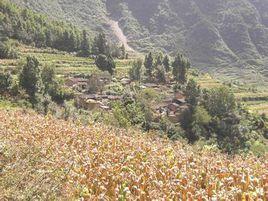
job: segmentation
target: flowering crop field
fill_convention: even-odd
[[[0,110],[0,200],[142,200],[268,200],[268,157],[259,158],[252,156],[230,156],[220,153],[209,148],[197,149],[179,142],[174,143],[167,140],[155,137],[151,134],[142,134],[133,130],[128,131],[97,125],[82,126],[78,123],[56,119],[50,116],[44,117],[29,111],[17,110]]]

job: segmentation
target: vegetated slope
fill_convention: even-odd
[[[20,0],[11,0],[19,3],[36,10],[44,12],[54,16],[69,20],[83,26],[87,26],[93,30],[101,28],[109,30],[106,16],[110,15],[114,20],[118,20],[121,27],[128,38],[131,45],[137,50],[148,50],[159,47],[167,51],[175,51],[180,50],[189,56],[194,63],[200,67],[212,67],[219,66],[224,67],[229,66],[233,67],[258,66],[260,71],[266,65],[265,59],[268,55],[268,0],[239,0],[235,1],[219,0],[212,1],[206,0],[156,0],[152,1],[144,0],[115,0],[103,1],[87,0],[71,1],[67,0],[59,1],[53,1],[55,6],[51,5],[47,6],[51,1],[31,0],[26,1]]]
[[[106,29],[110,29],[109,23],[107,21],[107,14],[106,7],[105,3],[101,0],[80,0],[76,1],[68,0],[60,0],[62,1],[56,0],[52,1],[48,0],[9,0],[12,2],[17,4],[34,10],[35,11],[40,12],[46,14],[51,17],[71,22],[75,25],[81,26],[83,29],[87,29],[90,31],[94,32],[102,30],[106,31]]]
[[[232,200],[254,199],[267,200],[268,171],[267,156],[262,158],[235,156],[231,157],[217,152],[208,147],[197,151],[187,145],[176,143],[130,131],[119,130],[99,125],[92,125],[88,127],[56,119],[50,116],[44,117],[32,113],[19,110],[6,111],[0,109],[0,155],[1,159],[0,168],[0,199],[64,199],[85,198],[89,200],[101,199],[110,200],[118,200],[132,199],[146,200],[161,199],[184,200],[189,199],[200,200],[210,198]]]
[[[34,44],[38,47],[50,47],[65,51],[71,52],[80,50],[82,45],[81,44],[83,39],[82,32],[74,26],[60,21],[52,20],[45,16],[38,13],[33,12],[29,9],[23,9],[5,0],[0,0],[0,37],[6,38],[10,38],[18,40],[26,44]]]

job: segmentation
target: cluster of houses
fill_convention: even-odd
[[[181,92],[177,92],[175,93],[174,93],[173,97],[167,99],[163,101],[163,103],[156,108],[158,109],[156,109],[159,115],[163,117],[164,116],[168,117],[170,121],[174,123],[178,123],[182,119],[183,115],[184,112],[189,109],[189,105],[187,103],[185,99],[185,97]]]
[[[95,90],[94,92],[90,92],[90,85],[99,85],[95,87],[97,87],[101,88],[101,86],[104,86],[110,83],[111,83],[112,79],[110,75],[102,74],[103,75],[94,76],[90,76],[86,78],[76,77],[69,78],[65,80],[65,85],[70,88],[77,92],[75,99],[75,103],[76,107],[85,109],[86,110],[93,110],[98,109],[109,110],[110,108],[110,104],[112,101],[121,100],[122,97],[114,94],[107,94],[102,92],[102,90]],[[122,78],[119,82],[123,85],[128,85],[131,81],[126,78]]]
[[[90,110],[100,109],[108,111],[111,109],[110,104],[111,102],[121,100],[123,96],[119,96],[114,94],[107,94],[102,92],[89,93],[87,89],[90,82],[90,78],[73,77],[66,80],[65,85],[75,90],[77,93],[75,100],[75,103],[78,108],[81,108],[92,111]],[[169,91],[168,94],[170,94],[163,102],[152,108],[158,116],[167,116],[171,122],[176,123],[180,121],[182,117],[183,112],[189,108],[189,107],[182,92],[177,92],[175,93],[171,90],[172,86],[166,86],[160,85],[153,83],[145,83],[140,86],[144,89],[147,88],[152,88],[160,93],[164,91]],[[98,78],[98,82],[105,84],[108,84],[113,80],[109,77],[103,76]],[[127,78],[122,78],[119,82],[124,86],[128,85],[132,82]]]

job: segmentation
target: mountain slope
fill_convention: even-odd
[[[246,68],[250,69],[252,67],[258,71],[267,70],[268,45],[268,0],[238,0],[234,1],[222,0],[156,0],[152,1],[144,0],[83,0],[74,1],[66,0],[56,0],[52,3],[48,0],[11,0],[20,4],[48,14],[54,17],[69,20],[76,24],[87,27],[93,31],[103,29],[112,35],[112,31],[109,22],[109,17],[117,21],[128,39],[130,46],[139,51],[146,51],[160,48],[164,51],[173,52],[180,51],[189,56],[195,65],[201,68],[229,67]]]

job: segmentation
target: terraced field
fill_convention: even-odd
[[[98,71],[94,63],[94,59],[78,57],[74,55],[50,49],[40,49],[34,48],[27,46],[22,46],[18,49],[20,49],[22,59],[29,55],[35,56],[41,63],[42,65],[49,64],[53,65],[56,69],[56,73],[60,76],[65,76],[71,74],[89,74]],[[132,62],[132,58],[128,60],[116,60],[117,68],[116,75],[120,76],[127,73],[130,66]],[[18,65],[21,60],[0,60],[0,67],[7,69],[13,69]]]
[[[38,58],[42,65],[48,64],[52,64],[56,69],[58,76],[67,76],[73,74],[90,74],[93,72],[99,72],[94,63],[94,59],[78,57],[74,55],[50,49],[39,49],[27,46],[20,46],[19,48],[23,59],[28,55],[32,55]],[[217,79],[208,74],[202,74],[199,76],[193,78],[199,83],[201,87],[209,89],[222,86],[223,85],[223,81],[227,83],[232,83],[231,85],[236,96],[238,100],[242,101],[249,109],[250,111],[255,112],[262,114],[263,113],[268,114],[268,88],[266,83],[260,84],[246,84],[238,80],[233,79],[229,79],[229,80],[225,78]],[[131,58],[127,60],[116,60],[117,67],[116,74],[117,77],[121,77],[126,75],[130,67],[132,62],[135,57],[141,57],[141,55],[131,55]],[[22,60],[0,60],[0,67],[6,69],[15,69],[16,65],[17,67]]]
[[[229,86],[231,86],[236,98],[248,107],[249,111],[256,113],[263,114],[268,114],[268,89],[266,85],[256,88],[251,85],[246,85],[242,83],[242,84],[238,82],[235,84],[233,83]],[[207,74],[205,74],[195,78],[202,88],[206,88],[209,89],[217,87],[223,86],[223,83],[215,78]]]

